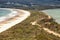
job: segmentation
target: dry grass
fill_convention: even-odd
[[[55,35],[49,34],[43,30],[40,30],[38,26],[33,26],[29,23],[43,17],[47,17],[47,15],[46,15],[41,12],[40,13],[36,11],[29,11],[31,12],[31,16],[21,23],[18,24],[13,27],[2,33],[0,33],[0,40],[60,40],[60,38],[53,36]],[[44,25],[43,22],[42,24]]]

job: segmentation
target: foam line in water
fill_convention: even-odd
[[[13,21],[8,22],[10,23],[5,24],[2,26],[0,26],[0,33],[7,30],[8,29],[19,23],[20,23],[24,20],[29,16],[30,16],[30,12],[22,10],[18,10],[20,11],[24,14],[23,15],[19,17],[15,20]]]

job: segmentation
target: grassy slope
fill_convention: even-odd
[[[33,26],[29,23],[37,19],[44,17],[46,17],[45,14],[37,12],[38,11],[29,11],[31,12],[31,16],[21,23],[18,24],[6,31],[0,34],[0,40],[60,40],[60,38],[53,36],[55,35],[49,34],[43,30],[40,30],[38,26]],[[45,27],[47,25],[45,25],[42,23]]]

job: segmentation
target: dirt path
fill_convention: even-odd
[[[37,24],[35,20],[35,22],[30,22],[33,24],[31,25],[36,25],[42,28],[39,29],[43,28],[42,29],[50,34],[52,34],[56,36],[60,37],[60,34],[49,29],[41,26],[42,25]]]
[[[43,28],[44,30],[50,34],[52,34],[56,36],[60,37],[60,34],[56,32],[52,31],[51,30],[47,28]]]

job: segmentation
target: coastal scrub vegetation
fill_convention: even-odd
[[[8,30],[0,34],[0,40],[60,40],[60,38],[51,34],[48,33],[42,29],[40,31],[39,26],[35,25],[36,26],[31,25],[31,21],[32,22],[39,19],[44,18],[43,20],[36,22],[43,27],[49,28],[49,29],[59,33],[58,29],[59,31],[60,29],[59,24],[55,22],[53,18],[52,19],[46,19],[49,17],[47,15],[42,12],[39,12],[35,10],[36,11],[32,10],[28,10],[31,12],[31,17],[30,15],[27,19],[20,23],[14,26]],[[45,20],[49,20],[47,21]],[[45,23],[46,23],[46,24],[45,25]],[[51,24],[48,24],[49,23]]]

